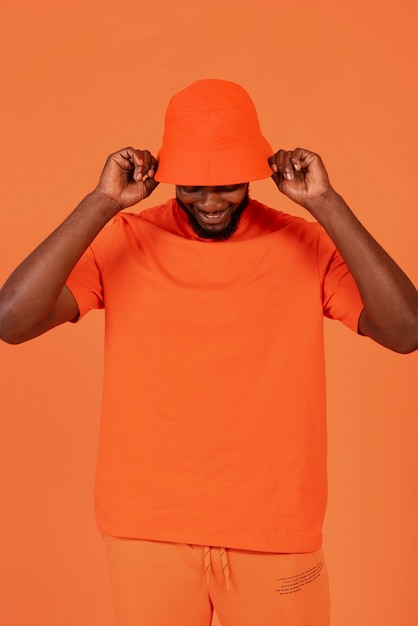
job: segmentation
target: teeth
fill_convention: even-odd
[[[222,210],[222,211],[207,213],[202,211],[198,211],[206,218],[211,219],[215,219],[219,217],[225,213],[226,211],[227,210]]]

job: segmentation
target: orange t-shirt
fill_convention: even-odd
[[[121,213],[102,231],[72,272],[67,284],[78,303],[81,316],[91,309],[105,307],[105,364],[102,413],[96,485],[96,510],[99,529],[107,535],[275,552],[307,552],[319,549],[327,495],[323,315],[340,320],[356,331],[362,304],[353,280],[334,245],[319,225],[285,214],[251,200],[238,230],[229,241],[216,242],[198,239],[174,199],[160,206],[137,214]]]

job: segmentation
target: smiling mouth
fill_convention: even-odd
[[[219,211],[213,212],[205,212],[196,208],[195,209],[195,210],[204,221],[212,222],[214,223],[222,221],[224,217],[225,217],[229,210],[229,206],[227,208]]]

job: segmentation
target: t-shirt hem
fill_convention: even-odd
[[[238,541],[227,535],[221,536],[208,534],[204,536],[198,533],[191,532],[189,533],[152,532],[138,529],[120,529],[104,524],[98,524],[98,530],[102,535],[126,539],[133,539],[169,543],[208,546],[267,553],[284,554],[310,553],[319,550],[322,546],[322,535],[321,533],[309,539],[289,541],[280,540],[269,542],[263,542],[256,539],[249,538]]]

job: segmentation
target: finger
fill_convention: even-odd
[[[123,167],[127,169],[133,169],[134,163],[133,156],[135,152],[135,149],[131,147],[127,147],[118,151],[111,156],[116,158],[119,163]]]
[[[300,148],[295,148],[292,152],[290,156],[290,161],[294,170],[299,172],[302,168],[301,160],[302,161],[305,157],[305,155],[306,151]]]
[[[102,172],[102,176],[106,177],[120,175],[128,178],[128,179],[132,177],[134,168],[133,159],[134,148],[128,147],[113,153],[107,158],[105,166]]]
[[[286,180],[293,180],[294,176],[295,167],[292,158],[295,159],[293,151],[286,151],[283,156],[281,173]]]
[[[268,158],[268,163],[273,172],[277,172],[277,166],[276,161],[277,153],[274,154]]]
[[[300,148],[296,148],[292,153],[291,162],[296,165],[295,169],[301,170],[309,166],[312,162],[316,160],[320,161],[320,157],[315,153],[305,149]]]
[[[287,180],[292,180],[294,177],[294,168],[291,158],[292,160],[293,151],[288,151],[281,149],[274,155],[269,160],[270,166],[275,174],[278,175]]]
[[[152,178],[155,174],[157,167],[157,162],[154,156],[147,150],[135,150],[133,156],[134,163],[135,167],[134,176],[134,180],[138,181],[144,179],[148,177]]]
[[[280,169],[282,164],[283,158],[285,151],[281,149],[278,151],[268,159],[269,164],[271,168],[275,173],[279,172]]]
[[[144,185],[146,189],[146,194],[147,196],[151,194],[152,192],[159,184],[154,178],[155,177],[147,177],[143,182]]]
[[[144,150],[135,149],[132,156],[134,167],[133,179],[136,181],[142,180],[145,171],[144,162]]]
[[[156,158],[150,153],[148,153],[149,157],[149,158],[144,164],[144,169],[145,173],[148,177],[152,178],[157,170],[158,166],[158,162]]]

